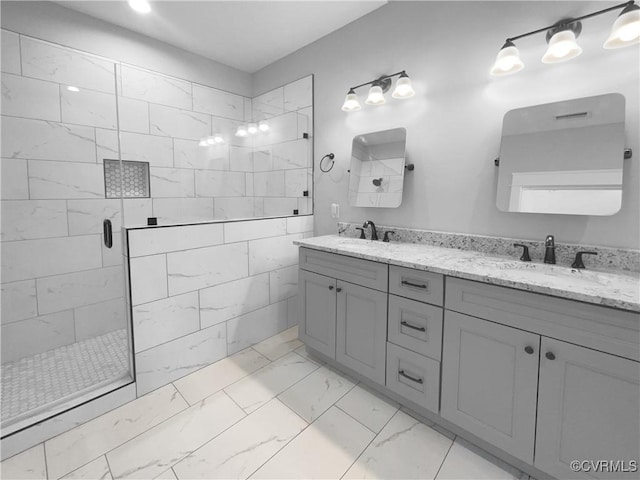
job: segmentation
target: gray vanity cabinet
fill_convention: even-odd
[[[629,460],[638,460],[640,440],[640,413],[638,407],[640,403],[640,367],[637,362],[556,340],[543,337],[541,351],[536,445],[534,466],[558,478],[638,478],[638,472],[592,473],[576,473],[571,470],[570,462],[574,460],[600,460],[623,461],[620,466],[630,467]]]
[[[441,398],[441,416],[529,464],[533,462],[536,421],[536,403],[540,336],[531,333],[450,311],[445,311],[443,346]]]
[[[380,384],[385,385],[386,351],[387,312],[387,293],[345,282],[337,281],[337,313],[336,354],[335,359],[342,364]]]
[[[385,385],[387,318],[388,265],[380,263],[301,248],[299,284],[300,312],[299,337],[306,345],[381,385]]]
[[[336,310],[336,279],[304,270],[299,270],[299,293],[300,303],[299,336],[303,342],[328,357],[335,358],[335,344],[336,326],[335,322]]]

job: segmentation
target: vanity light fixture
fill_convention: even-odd
[[[384,94],[390,89],[393,77],[397,76],[401,77],[396,81],[396,86],[391,97],[398,99],[404,99],[413,97],[415,93],[409,77],[404,70],[403,71],[388,75],[383,75],[375,80],[358,85],[350,88],[341,109],[348,112],[360,110],[361,106],[356,93],[356,89],[365,86],[371,85],[365,103],[369,105],[381,105],[387,103]]]
[[[71,92],[78,92],[81,90],[78,87],[74,86],[67,86],[67,90]]]
[[[131,8],[135,11],[139,13],[145,14],[150,12],[151,8],[149,2],[146,0],[128,0],[128,3]]]
[[[204,137],[200,139],[199,144],[200,147],[205,147],[212,146],[216,144],[220,144],[224,142],[224,139],[221,134],[215,134],[215,135]]]
[[[251,136],[255,135],[259,133],[265,133],[270,131],[270,127],[266,121],[263,120],[258,123],[252,122],[246,125],[242,125],[238,126],[235,135],[239,137],[244,137]]]
[[[576,41],[582,30],[582,20],[596,16],[615,10],[622,9],[612,28],[612,32],[602,47],[606,49],[619,48],[640,43],[640,8],[636,5],[634,0],[630,1],[575,18],[566,18],[552,25],[516,36],[508,38],[500,51],[490,72],[494,76],[502,76],[518,72],[524,68],[514,41],[537,33],[546,32],[546,40],[549,45],[546,52],[542,58],[542,62],[547,64],[563,62],[576,57],[582,53],[582,49]]]

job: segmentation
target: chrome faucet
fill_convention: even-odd
[[[551,235],[547,235],[545,242],[545,250],[544,263],[551,264],[556,264],[555,252],[555,248],[554,237]]]
[[[375,225],[372,221],[366,221],[363,225],[362,229],[363,228],[368,228],[366,227],[371,226],[371,240],[377,241],[378,239],[377,233]]]

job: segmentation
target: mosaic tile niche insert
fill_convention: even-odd
[[[122,186],[120,178],[120,160],[104,159],[104,166],[105,192],[105,198],[150,198],[149,162],[127,161],[122,161]],[[121,185],[123,190],[121,193]]]

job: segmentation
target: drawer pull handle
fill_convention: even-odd
[[[410,282],[406,280],[402,280],[400,284],[416,288],[427,289],[427,285],[423,284],[418,284]]]
[[[528,354],[533,354],[534,352],[534,351],[533,347],[529,346],[525,346],[524,351]]]
[[[424,327],[419,327],[411,324],[405,321],[400,321],[401,325],[418,331],[425,332],[426,332],[426,328]]]
[[[548,353],[547,351],[545,355],[548,360],[555,360],[556,357],[554,353],[549,351]]]
[[[400,370],[398,371],[399,375],[400,375],[414,382],[419,384],[423,384],[423,379],[421,378],[416,378],[409,375],[404,372],[404,370]]]
[[[343,290],[342,289],[341,287],[337,287],[336,291],[339,293]]]
[[[333,284],[332,286],[331,284],[328,288],[330,289],[328,290],[333,290],[334,288]]]

